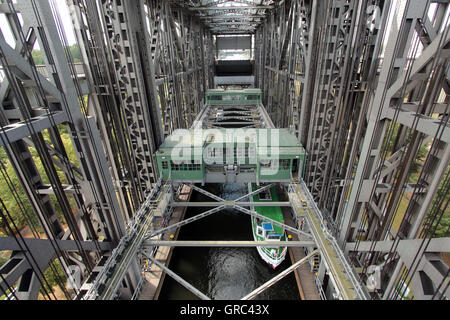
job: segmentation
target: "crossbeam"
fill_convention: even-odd
[[[267,185],[262,187],[256,190],[238,198],[233,201],[239,201],[243,199],[248,198],[252,196],[260,193],[261,192],[271,188],[273,185],[274,184],[269,184]],[[259,204],[258,205],[259,207]]]
[[[237,22],[229,21],[224,22],[222,21],[208,21],[210,22],[206,22],[210,25],[245,25],[254,24],[258,24],[261,22],[259,21],[241,21]]]
[[[163,215],[168,206],[167,196],[170,194],[172,186],[169,183],[161,187],[161,181],[158,181],[156,185],[134,217],[131,224],[127,229],[129,233],[121,239],[101,270],[96,276],[92,285],[83,297],[84,300],[110,300],[114,298],[119,287],[130,266],[136,258],[136,254],[141,247],[146,235],[155,215]],[[153,203],[159,203],[156,207]]]
[[[249,15],[245,13],[235,13],[232,15],[227,15],[207,16],[202,16],[198,17],[202,20],[204,20],[215,19],[213,20],[219,19],[223,20],[224,19],[247,19],[260,18],[264,18],[265,16],[266,15],[255,14]]]

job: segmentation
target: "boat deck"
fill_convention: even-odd
[[[283,222],[283,215],[280,207],[270,206],[257,206],[261,203],[277,202],[279,201],[278,196],[276,191],[273,187],[269,189],[271,197],[271,199],[263,200],[259,199],[258,195],[253,195],[254,210],[268,218],[279,222]],[[283,231],[281,227],[276,225],[271,226],[276,232],[281,234]],[[255,184],[252,184],[252,191],[258,190]]]
[[[143,286],[141,294],[138,300],[157,300],[159,296],[166,273],[162,271],[159,267],[154,264],[151,267],[149,272],[145,272],[144,275],[146,281]],[[160,246],[154,257],[168,268],[174,247],[164,246]],[[184,218],[187,207],[176,207],[173,212],[172,217],[169,222],[170,226],[183,220]],[[184,184],[178,201],[189,201],[193,189]],[[178,238],[180,228],[177,228],[175,232],[167,232],[163,235],[161,240],[170,240],[170,234],[174,234],[174,241]]]

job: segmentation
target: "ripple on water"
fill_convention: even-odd
[[[255,248],[234,248],[230,247],[220,248],[175,248],[169,268],[182,277],[212,299],[223,300],[239,299],[246,295],[290,266],[290,261],[288,257],[275,271],[263,261]],[[182,227],[179,236],[179,240],[253,240],[250,221],[248,216],[234,209],[227,209]],[[254,299],[299,299],[299,297],[294,275],[292,273]],[[220,184],[203,186],[202,188],[227,200],[233,200],[247,193],[247,184]],[[170,277],[166,277],[159,299],[196,299],[196,297]],[[209,208],[190,207],[186,213],[186,219]],[[208,196],[194,192],[191,201],[212,201]]]

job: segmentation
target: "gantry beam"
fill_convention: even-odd
[[[144,246],[159,246],[182,247],[280,247],[311,247],[315,246],[315,242],[311,241],[233,241],[229,240],[225,241],[201,241],[179,240],[145,240],[142,245]]]
[[[236,11],[257,10],[268,9],[272,9],[275,7],[271,6],[243,6],[239,7],[235,6],[231,6],[229,7],[189,7],[188,9],[192,11]]]
[[[210,19],[215,20],[234,19],[247,19],[260,18],[264,18],[265,16],[266,15],[256,14],[249,15],[242,13],[232,13],[234,14],[226,15],[206,16],[200,16],[199,19],[204,20],[208,20]]]
[[[120,285],[130,266],[135,260],[145,238],[153,222],[156,217],[162,218],[168,207],[172,191],[170,183],[162,185],[161,181],[158,181],[155,187],[147,198],[143,205],[136,214],[133,223],[129,226],[127,235],[121,239],[118,245],[113,251],[106,263],[96,277],[94,282],[86,293],[81,298],[85,300],[111,300],[115,298]]]

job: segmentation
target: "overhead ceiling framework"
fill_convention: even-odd
[[[177,5],[183,7],[192,12],[201,19],[204,24],[211,30],[213,34],[236,34],[245,32],[248,33],[254,33],[256,29],[262,22],[268,12],[276,7],[278,1],[268,0],[241,0],[237,1],[225,0],[200,0],[196,1],[172,1]]]

